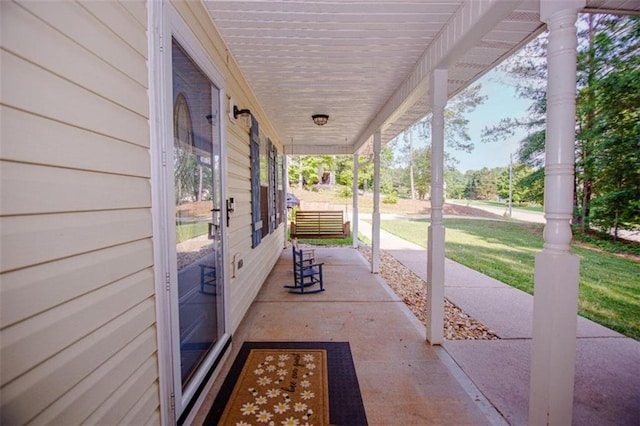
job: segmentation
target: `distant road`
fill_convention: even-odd
[[[544,213],[533,212],[529,211],[520,210],[516,208],[512,208],[512,218],[518,220],[539,223],[545,223]],[[468,204],[465,202],[446,200],[447,203],[476,208],[499,215],[503,215],[508,212],[508,207],[504,207],[504,208],[472,203]],[[618,232],[619,237],[626,240],[640,242],[640,232],[622,231]]]
[[[539,223],[545,223],[544,213],[521,210],[514,208],[512,210],[512,218],[518,220]],[[508,212],[508,207],[498,207],[481,204],[469,203],[452,200],[447,200],[446,203],[459,205],[462,206],[466,206],[482,210],[501,216]]]

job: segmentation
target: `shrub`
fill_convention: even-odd
[[[387,194],[382,201],[385,204],[397,204],[398,200],[397,195],[395,194]]]
[[[338,196],[342,198],[351,198],[352,196],[352,188],[348,186],[340,186],[338,193]]]

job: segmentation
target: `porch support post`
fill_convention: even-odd
[[[447,84],[448,74],[447,69],[435,69],[432,74],[430,80],[430,103],[432,111],[432,143],[431,186],[430,190],[431,220],[428,230],[427,275],[427,340],[432,345],[439,345],[443,343],[444,309],[444,297],[445,231],[442,212],[443,206],[443,179],[444,157],[444,110],[447,100]]]
[[[576,74],[576,25],[577,13],[585,4],[585,0],[540,0],[541,20],[547,23],[549,31],[547,54],[548,66],[545,171],[545,187],[544,200],[546,224],[544,231],[544,249],[536,255],[535,264],[532,353],[529,407],[529,424],[543,425],[564,425],[572,423],[572,415],[575,369],[579,272],[579,259],[570,253],[572,234],[570,226],[573,204]]]
[[[359,243],[358,238],[358,222],[359,218],[358,205],[358,182],[359,160],[359,155],[356,153],[354,153],[353,158],[353,181],[352,185],[353,201],[351,225],[352,229],[352,239],[354,248],[358,248]]]
[[[288,192],[290,181],[289,183],[288,164],[288,157],[285,153],[283,156],[283,198],[283,211],[280,213],[284,215],[283,222],[285,224],[283,232],[284,232],[283,248],[286,248],[288,241],[288,231],[289,227],[288,214],[289,210],[286,203],[287,197],[286,195]]]
[[[374,133],[373,142],[374,166],[374,176],[372,226],[372,252],[371,273],[379,273],[380,251],[380,169],[381,136],[380,129]]]

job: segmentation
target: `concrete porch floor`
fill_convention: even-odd
[[[324,276],[325,292],[306,295],[289,294],[282,286],[292,282],[291,257],[290,249],[284,251],[233,338],[232,350],[193,423],[202,423],[243,341],[349,341],[369,425],[443,424],[470,425],[504,424],[504,420],[482,395],[442,348],[429,346],[426,342],[424,327],[379,276],[370,273],[369,265],[357,250],[349,248],[318,248],[315,259],[325,263]]]

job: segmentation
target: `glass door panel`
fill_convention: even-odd
[[[189,57],[174,39],[172,43],[174,126],[173,166],[175,198],[175,221],[178,307],[178,321],[179,335],[181,381],[183,389],[188,385],[203,362],[224,333],[222,249],[222,219],[221,192],[219,91]]]

